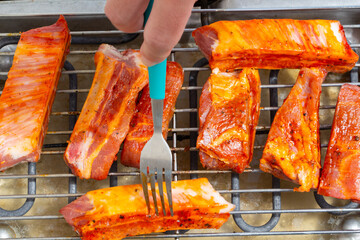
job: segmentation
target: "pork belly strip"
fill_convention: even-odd
[[[296,191],[308,191],[313,188],[314,189],[318,188],[320,169],[320,147],[319,124],[319,106],[321,89],[321,85],[327,74],[326,70],[319,68],[302,68],[300,72],[295,84],[283,104],[276,113],[275,117],[270,129],[267,140],[260,163],[260,169],[266,172],[271,173],[276,177],[288,180],[301,185]]]
[[[154,232],[163,232],[168,230],[210,228],[219,228],[230,216],[229,212],[234,209],[234,205],[228,202],[217,192],[213,188],[206,178],[177,181],[172,183],[173,206],[174,214],[173,218],[170,214],[167,198],[165,197],[167,215],[164,216],[160,205],[159,216],[155,215],[154,204],[151,196],[150,185],[149,188],[150,204],[151,208],[149,216],[141,184],[115,187],[92,191],[83,196],[61,209],[60,212],[64,215],[65,219],[82,237],[82,239],[121,239],[125,237]],[[156,184],[157,198],[157,203],[161,202]]]
[[[360,202],[360,164],[360,87],[348,84],[342,86],[339,94],[332,127],[330,140],[321,175],[318,191],[319,194],[343,199],[350,199]]]
[[[347,42],[342,25],[338,21],[328,20],[303,20],[281,19],[260,19],[256,20],[221,21],[196,29],[193,33],[196,42],[200,49],[209,60],[211,68],[218,68],[223,71],[239,68],[248,67],[271,69],[291,68],[314,67],[324,67],[327,71],[336,72],[345,72],[351,70],[354,66],[358,59],[358,55],[352,50]]]
[[[48,126],[49,117],[54,99],[58,82],[65,59],[70,43],[70,35],[68,27],[64,17],[61,15],[57,22],[52,25],[35,29],[22,33],[14,55],[13,64],[8,74],[4,89],[1,95],[0,100],[0,170],[4,170],[13,166],[21,162],[37,162],[40,156],[41,150]]]
[[[87,179],[91,178],[101,180],[106,178],[110,168],[129,129],[129,125],[135,111],[136,101],[138,94],[148,82],[147,67],[141,63],[139,52],[132,50],[128,50],[122,53],[118,52],[115,48],[109,45],[102,44],[99,48],[95,55],[96,73],[89,93],[78,120],[77,121],[64,155],[64,159],[74,174],[81,178]]]
[[[121,152],[121,163],[127,166],[139,168],[141,152],[145,145],[152,136],[153,134],[153,121],[152,116],[151,101],[149,93],[149,86],[147,85],[144,89],[136,108],[136,112],[131,122],[129,132],[124,142],[123,148]],[[163,112],[162,132],[165,139],[167,138],[168,132],[168,127],[169,123],[172,118],[175,108],[175,104],[183,83],[184,76],[182,68],[178,63],[172,62],[167,62],[167,70],[164,105]]]
[[[257,70],[246,68],[241,71],[237,71],[230,73],[220,72],[215,68],[208,80],[204,85],[200,99],[199,117],[200,121],[199,135],[197,141],[197,146],[200,150],[200,159],[203,166],[209,169],[231,169],[239,173],[243,172],[246,167],[248,167],[252,159],[256,128],[259,116],[260,96],[260,78]]]

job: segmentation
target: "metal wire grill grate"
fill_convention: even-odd
[[[248,188],[241,186],[240,176],[229,171],[220,171],[199,169],[198,153],[195,147],[198,128],[197,118],[198,100],[203,85],[198,80],[199,73],[208,71],[207,62],[201,55],[196,47],[188,45],[184,47],[174,48],[169,60],[177,61],[179,56],[185,57],[195,54],[199,59],[193,66],[185,64],[183,68],[186,74],[185,84],[182,88],[182,94],[188,95],[189,101],[189,107],[179,108],[175,110],[168,140],[173,153],[174,165],[174,181],[179,177],[188,178],[196,178],[200,175],[208,177],[218,176],[231,177],[227,181],[231,182],[231,189],[217,189],[223,196],[231,196],[231,201],[236,205],[236,209],[231,213],[238,228],[236,232],[231,231],[219,232],[215,230],[211,232],[206,231],[193,233],[181,232],[173,232],[165,234],[153,234],[149,236],[138,236],[139,239],[150,238],[161,238],[218,237],[263,236],[337,234],[360,233],[360,230],[351,231],[339,230],[329,230],[289,231],[283,230],[270,231],[278,225],[282,214],[299,214],[328,213],[336,215],[360,212],[358,204],[352,203],[339,207],[328,204],[323,197],[314,193],[316,201],[320,206],[316,208],[296,209],[283,209],[281,205],[282,193],[303,194],[293,192],[293,188],[282,188],[279,180],[273,177],[271,188]],[[58,173],[38,172],[36,163],[28,163],[28,174],[6,173],[0,174],[0,181],[6,181],[12,179],[27,181],[28,192],[24,194],[12,194],[0,195],[0,199],[12,200],[17,199],[26,199],[25,204],[15,211],[8,211],[0,208],[0,222],[14,222],[23,220],[48,221],[64,219],[58,214],[46,215],[27,214],[37,199],[53,199],[57,202],[66,197],[69,202],[86,193],[77,191],[77,179],[73,174],[66,172]],[[77,117],[80,113],[78,103],[79,94],[85,94],[90,90],[86,88],[78,88],[78,76],[85,76],[88,81],[92,81],[93,69],[75,69],[70,62],[66,62],[63,73],[70,80],[68,89],[57,90],[57,94],[69,94],[68,111],[52,111],[51,116],[63,116],[68,118],[68,129],[54,130],[46,132],[48,136],[70,135]],[[294,84],[284,84],[278,83],[278,77],[279,71],[274,70],[269,73],[268,79],[262,79],[262,91],[268,91],[268,99],[262,99],[262,102],[269,102],[269,106],[262,106],[260,118],[270,113],[269,121],[265,124],[260,124],[257,128],[257,139],[260,135],[265,138],[270,128],[271,121],[280,105],[278,93],[280,89],[290,89]],[[240,197],[251,193],[270,193],[272,198],[272,209],[263,209],[262,206],[253,210],[241,210]],[[68,183],[68,193],[47,193],[37,194],[36,179],[57,179]],[[108,186],[115,186],[122,183],[123,179],[131,176],[135,177],[139,175],[138,171],[119,171],[115,161],[109,173],[109,181]],[[42,155],[63,155],[67,142],[44,144]],[[247,224],[244,215],[270,214],[271,216],[267,223],[259,226]],[[202,13],[201,23],[206,23],[210,21],[207,14],[219,12],[242,12],[238,9],[194,9],[193,13]],[[107,35],[114,36],[125,34],[119,31],[77,31],[72,33],[73,37],[80,36]],[[0,33],[0,48],[10,44],[17,44],[19,33]],[[96,50],[74,50],[68,55],[92,58]],[[189,153],[188,158],[189,167],[186,171],[179,167],[178,154]],[[358,62],[350,74],[350,83],[360,85],[358,78],[358,69],[360,65]],[[79,237],[69,236],[27,237],[21,239],[79,239]],[[341,87],[345,82],[342,77],[338,82],[325,82],[321,87]],[[181,127],[178,114],[187,114],[189,118],[189,126]],[[256,175],[262,172],[255,167],[245,170],[244,174]],[[343,27],[349,30],[360,29],[360,24],[348,24]],[[334,104],[320,106],[321,111],[330,111],[335,108]],[[323,132],[331,129],[331,124],[323,124],[320,128]],[[14,52],[0,52],[0,58],[4,56],[12,56]],[[350,43],[353,49],[360,48],[360,43]],[[263,145],[255,144],[255,150],[261,152]],[[188,147],[178,143],[188,140]],[[184,33],[189,33],[195,29],[187,28]],[[7,72],[2,71],[0,76],[6,76]],[[326,149],[327,145],[322,143],[321,148]],[[142,34],[142,30],[137,33]]]

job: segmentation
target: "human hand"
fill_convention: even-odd
[[[191,14],[191,10],[196,0],[155,0],[153,6],[151,13],[144,30],[144,41],[140,49],[142,59],[145,65],[151,66],[164,60],[170,53],[173,47],[177,44],[181,37],[187,22]],[[139,30],[143,28],[144,14],[150,0],[107,0],[105,7],[105,13],[106,15],[115,27],[122,31],[131,33]]]

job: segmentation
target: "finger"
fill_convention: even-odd
[[[122,31],[132,33],[130,32],[135,32],[142,29],[144,19],[143,15],[147,7],[149,0],[107,0],[104,10],[106,15],[114,26],[118,29]]]
[[[142,60],[146,65],[151,66],[162,61],[170,54],[171,50],[178,42],[182,35],[183,31],[190,16],[192,8],[196,0],[155,0],[152,11],[144,30],[144,41],[141,47]]]

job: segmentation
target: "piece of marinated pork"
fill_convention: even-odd
[[[124,142],[123,148],[121,152],[121,163],[127,166],[139,168],[141,152],[145,145],[152,136],[153,134],[153,124],[151,102],[149,91],[149,86],[146,86],[143,91],[136,108],[136,112],[131,122],[131,126],[128,134]],[[169,122],[172,118],[175,108],[175,104],[183,83],[184,76],[182,68],[178,63],[172,62],[167,62],[167,69],[165,93],[162,128],[162,132],[165,139],[167,138]]]
[[[120,146],[127,134],[130,126],[130,122],[135,112],[137,98],[139,93],[145,86],[148,82],[148,76],[147,67],[140,61],[140,54],[138,51],[130,50],[120,53],[113,47],[102,43],[95,55],[96,71],[92,85],[89,93],[78,120],[77,121],[64,155],[65,161],[75,175],[83,179],[91,179],[101,180],[107,177],[109,170],[120,148]]]
[[[358,56],[351,48],[346,39],[342,25],[338,21],[328,20],[303,20],[281,19],[259,19],[255,20],[221,21],[196,29],[193,33],[196,42],[200,49],[209,60],[211,69],[218,68],[223,71],[246,67],[253,68],[273,69],[290,68],[315,67],[323,67],[330,72],[343,72],[350,71],[357,61]]]
[[[209,169],[231,169],[239,173],[243,172],[246,167],[248,167],[252,159],[254,141],[260,110],[260,78],[257,70],[246,68],[241,71],[237,71],[229,73],[225,72],[220,72],[215,68],[205,85],[204,85],[200,99],[200,105],[199,112],[200,124],[199,135],[197,141],[197,147],[200,151],[200,159],[203,166]]]
[[[296,191],[307,191],[318,188],[321,164],[320,166],[320,147],[319,124],[319,106],[321,89],[321,85],[327,74],[326,69],[316,68],[302,68],[300,72],[295,84],[283,104],[278,110],[270,129],[267,140],[260,163],[260,169],[266,172],[271,173],[276,177],[288,180],[301,185]]]
[[[13,166],[21,162],[37,162],[40,156],[41,150],[48,126],[49,117],[54,99],[60,74],[70,45],[70,33],[64,17],[61,15],[57,22],[52,25],[35,29],[22,33],[14,55],[13,64],[8,74],[4,89],[0,98],[0,170],[4,170]]]
[[[321,173],[320,184],[317,192],[322,195],[343,199],[350,199],[359,202],[360,200],[360,143],[360,87],[348,84],[342,86],[339,94],[332,127],[330,140],[328,146],[323,168]]]
[[[163,232],[169,230],[210,228],[220,228],[224,222],[226,222],[230,215],[229,212],[234,209],[234,205],[228,202],[217,192],[213,188],[206,178],[201,179],[176,181],[172,183],[172,191],[174,216],[170,215],[167,197],[166,195],[165,199],[167,215],[165,217],[161,208],[161,204],[159,204],[159,215],[155,215],[154,205],[149,185],[149,193],[151,210],[149,216],[141,184],[135,185],[121,186],[97,190],[89,192],[63,208],[59,211],[64,215],[65,219],[80,235],[85,240],[104,240],[121,239],[126,237],[155,232]],[[157,198],[157,202],[160,203],[160,199],[157,186],[156,184]],[[163,187],[166,188],[164,183]]]

